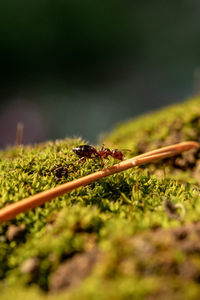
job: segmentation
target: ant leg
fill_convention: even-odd
[[[81,158],[76,162],[79,163],[83,163],[86,159],[87,158],[83,157]]]
[[[104,164],[103,159],[104,158],[100,157],[101,163],[101,167],[103,170]]]
[[[76,168],[76,163],[74,164],[70,164],[72,163],[66,165],[67,169],[68,167],[68,171],[70,174],[73,170],[74,172],[74,168],[76,170],[75,166]]]
[[[80,163],[83,163],[85,161],[85,157],[83,157],[81,158],[74,163],[74,166]]]

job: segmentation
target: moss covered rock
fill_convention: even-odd
[[[199,187],[200,169],[199,150],[196,149],[159,163],[149,165],[142,168],[137,168],[113,175],[59,197],[40,207],[18,216],[11,221],[0,225],[0,281],[1,299],[58,299],[199,299],[200,287],[200,204]],[[0,208],[4,206],[44,190],[93,172],[101,168],[101,162],[97,159],[77,164],[77,156],[73,153],[72,148],[85,142],[79,139],[68,139],[31,146],[10,148],[0,153]],[[122,149],[131,149],[124,154],[127,158],[159,147],[188,140],[200,141],[200,98],[196,98],[179,105],[173,106],[118,126],[105,140],[105,145]],[[111,158],[108,164],[112,165],[115,161]]]

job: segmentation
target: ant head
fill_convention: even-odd
[[[112,157],[116,159],[121,160],[123,159],[123,155],[122,152],[117,149],[114,149],[112,152]]]

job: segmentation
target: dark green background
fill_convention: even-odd
[[[9,0],[0,2],[0,54],[1,76],[0,107],[1,147],[15,142],[16,123],[21,120],[24,124],[24,143],[35,142],[47,139],[62,138],[68,136],[81,136],[91,142],[95,142],[100,133],[107,132],[117,123],[153,109],[179,101],[199,91],[200,41],[200,2],[196,0],[152,1],[112,1],[66,0],[48,1],[38,0],[32,1]]]

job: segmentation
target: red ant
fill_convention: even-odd
[[[80,158],[79,162],[86,159],[87,158],[94,159],[99,157],[101,160],[101,164],[103,167],[103,158],[108,160],[108,156],[110,156],[114,158],[119,160],[123,160],[123,155],[121,151],[117,149],[112,150],[112,151],[108,148],[104,148],[104,145],[98,152],[93,146],[87,145],[81,145],[72,149],[74,153],[78,155]]]

